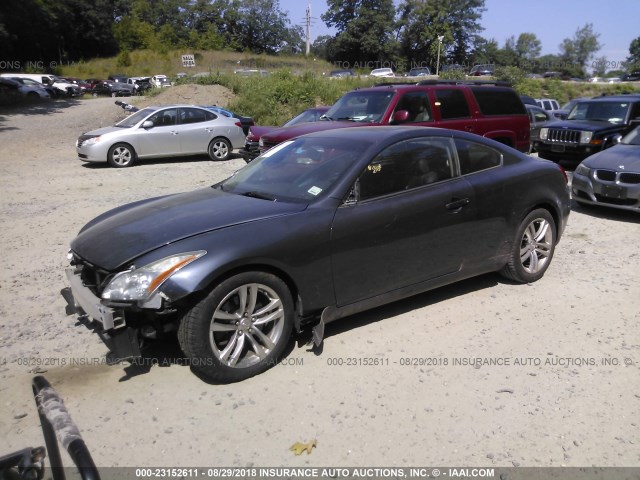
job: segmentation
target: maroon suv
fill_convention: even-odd
[[[505,83],[491,82],[427,81],[415,84],[384,84],[370,88],[354,90],[344,95],[321,117],[322,121],[285,127],[268,132],[260,138],[260,152],[264,151],[286,140],[316,131],[348,127],[386,125],[409,125],[446,128],[470,132],[495,140],[527,153],[530,146],[530,126],[528,114],[517,93]]]

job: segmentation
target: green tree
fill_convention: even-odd
[[[628,69],[630,71],[640,69],[640,37],[636,37],[631,43],[629,47],[629,52],[631,56],[627,57]]]
[[[413,62],[428,62],[435,66],[439,43],[438,37],[442,37],[441,64],[443,59],[453,63],[464,64],[470,62],[472,57],[471,51],[480,52],[474,45],[479,39],[477,34],[482,28],[479,21],[484,10],[484,0],[435,0],[427,2],[423,0],[405,0],[398,6],[398,36],[402,55],[408,58]]]
[[[331,43],[332,47],[327,60],[332,61],[341,61],[351,65],[366,65],[372,68],[390,65],[395,57],[395,43],[393,35],[395,10],[393,0],[327,0],[328,9],[321,17],[328,27],[334,27],[338,32]]]
[[[578,29],[572,39],[564,39],[560,46],[560,55],[566,64],[564,70],[568,72],[579,72],[584,73],[587,63],[602,46],[598,41],[599,34],[593,32],[593,24],[587,24],[583,27]]]
[[[534,33],[530,33],[521,33],[518,38],[515,44],[515,49],[520,59],[530,61],[536,58],[540,55],[542,46],[540,41]]]

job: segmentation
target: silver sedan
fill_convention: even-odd
[[[243,146],[245,137],[239,120],[223,116],[201,107],[186,105],[172,105],[160,107],[147,107],[135,113],[111,127],[107,127],[84,133],[77,139],[76,148],[80,160],[88,162],[106,162],[111,166],[119,168],[132,166],[138,159],[185,156],[207,154],[213,160],[227,160],[233,150]]]

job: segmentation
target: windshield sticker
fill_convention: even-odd
[[[379,172],[382,170],[382,165],[380,164],[377,164],[373,165],[368,165],[367,169],[373,173],[374,174],[375,174]]]
[[[314,186],[309,189],[308,192],[309,193],[312,195],[316,196],[322,192],[322,189],[318,187]]]

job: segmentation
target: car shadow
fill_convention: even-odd
[[[422,308],[474,292],[493,287],[501,283],[513,284],[496,273],[490,273],[438,288],[370,310],[340,319],[325,326],[324,339],[332,337],[357,328],[404,314]],[[313,347],[309,349],[318,355],[322,353],[322,348]],[[300,335],[307,335],[309,332],[304,332]],[[514,282],[513,285],[521,285]]]
[[[585,204],[578,203],[575,199],[572,199],[571,208],[572,211],[597,218],[610,220],[618,222],[633,223],[640,223],[640,215],[636,212],[625,210],[621,210],[605,206]]]
[[[324,340],[358,328],[392,318],[422,308],[474,292],[504,284],[523,285],[508,280],[496,273],[490,273],[436,289],[360,313],[343,318],[326,326],[324,334]],[[165,339],[151,341],[145,344],[141,350],[141,357],[135,360],[118,361],[114,359],[113,364],[119,364],[124,365],[123,370],[124,375],[118,380],[122,382],[127,381],[137,376],[147,374],[154,367],[189,367],[191,372],[206,384],[215,385],[230,382],[218,382],[204,376],[195,369],[191,368],[191,362],[181,350],[176,335],[169,335]],[[278,361],[287,358],[297,349],[304,348],[318,356],[323,353],[323,343],[318,348],[312,344],[312,333],[309,327],[298,334],[292,336]]]
[[[151,159],[136,160],[136,163],[132,166],[127,168],[139,168],[148,165],[186,163],[207,162],[218,163],[221,161],[212,160],[206,155],[195,155],[193,156],[181,156]],[[105,169],[114,169],[105,162],[83,162],[81,166],[84,168],[92,170]],[[239,153],[233,152],[228,160],[241,159],[243,158]]]

